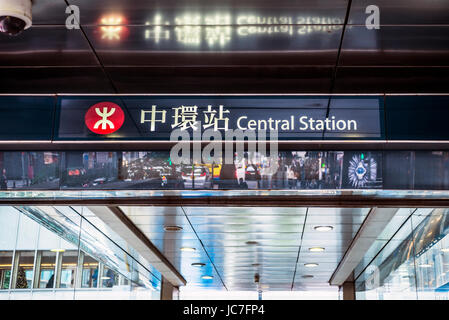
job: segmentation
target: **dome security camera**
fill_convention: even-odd
[[[23,31],[31,27],[32,23],[32,0],[0,0],[0,32],[9,35],[14,36],[19,34]]]

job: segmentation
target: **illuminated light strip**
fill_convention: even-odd
[[[398,144],[419,144],[423,145],[428,144],[449,144],[449,140],[368,140],[370,141],[364,140],[284,140],[280,141],[272,141],[281,145],[284,144],[301,144],[306,145],[329,144],[327,145],[338,144],[344,145],[353,144],[387,144],[391,145]],[[8,140],[4,141],[0,141],[0,145],[6,145],[49,144],[61,145],[66,144],[115,144],[120,143],[145,145],[146,144],[174,144],[177,143],[169,140],[140,140],[142,141],[134,140],[122,140],[90,141],[68,140],[62,141],[42,140],[38,141],[34,140]],[[182,142],[180,143],[208,143],[211,141],[195,140]],[[243,142],[247,143],[249,141],[225,141],[217,140],[216,143],[232,143]]]
[[[267,94],[259,93],[261,94],[253,93],[231,93],[227,94],[219,93],[169,93],[161,94],[141,93],[119,94],[114,94],[100,93],[96,94],[88,93],[68,93],[46,94],[34,94],[30,93],[20,94],[16,94],[0,93],[0,96],[14,96],[18,97],[27,96],[73,96],[71,97],[80,96],[194,96],[243,96],[255,97],[262,96],[310,96],[330,97],[349,96],[359,96],[357,97],[372,96],[449,96],[449,93],[386,93],[388,94],[380,93],[370,93],[366,94],[354,93],[350,93],[346,94],[342,93],[333,93],[329,94],[321,93],[279,93]]]
[[[108,17],[104,17],[101,19],[101,23],[105,25],[120,25],[122,23],[123,19],[121,16],[110,16]]]
[[[83,266],[98,266],[98,263],[84,263]]]

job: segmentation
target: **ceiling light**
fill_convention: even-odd
[[[101,24],[108,25],[120,25],[123,21],[123,17],[118,15],[111,15],[109,16],[105,16],[101,18]]]
[[[206,265],[203,263],[192,263],[191,265],[195,267],[203,267]]]
[[[449,247],[448,248],[444,248],[440,250],[443,252],[449,252]]]
[[[304,266],[310,268],[317,267],[318,265],[318,263],[305,263]]]
[[[58,248],[60,249],[52,249],[49,251],[54,252],[65,252],[65,249]]]
[[[202,279],[207,280],[213,279],[213,276],[207,275],[205,275],[201,277]]]
[[[182,227],[178,226],[164,226],[164,230],[167,231],[179,231],[183,229]]]
[[[181,251],[188,252],[192,252],[196,251],[196,249],[191,247],[184,247],[180,248]]]
[[[99,278],[102,280],[109,280],[112,278],[108,277],[104,276],[104,277]]]
[[[246,241],[245,243],[248,245],[257,245],[260,244],[256,241]]]
[[[316,231],[325,232],[333,230],[333,227],[331,226],[315,226],[314,228]]]
[[[325,248],[321,247],[313,247],[308,249],[310,250],[308,251],[313,252],[321,252],[325,251]]]

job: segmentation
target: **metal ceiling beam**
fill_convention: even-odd
[[[140,141],[136,140],[92,141],[79,140],[79,141],[21,140],[4,140],[0,142],[0,151],[36,151],[40,150],[45,151],[66,151],[70,150],[77,151],[131,151],[154,150],[164,150],[168,151],[178,142],[164,141]],[[363,150],[411,150],[415,151],[422,150],[432,150],[444,151],[449,150],[449,141],[445,140],[374,140],[370,141],[364,140],[290,140],[288,141],[277,141],[281,151],[316,150],[328,151]],[[211,142],[201,142],[202,148]],[[223,145],[229,142],[223,141]],[[244,143],[245,148],[248,143]],[[233,144],[237,143],[234,140]]]
[[[233,207],[237,206],[246,207],[329,207],[355,208],[380,206],[391,208],[413,207],[432,208],[445,208],[449,207],[449,200],[443,196],[440,198],[389,198],[362,196],[347,194],[349,195],[315,196],[310,195],[302,196],[287,195],[275,196],[266,195],[242,196],[201,196],[189,198],[178,196],[156,196],[149,198],[118,198],[76,199],[72,198],[62,199],[16,198],[0,198],[0,205],[73,205],[96,206],[117,206],[121,205],[132,206],[170,206],[174,207],[183,206],[200,206]]]
[[[395,208],[378,208],[376,207],[371,209],[341,261],[331,277],[329,281],[330,284],[340,286],[350,277],[353,271],[360,262],[368,250],[375,241],[380,233],[384,230],[387,225],[395,215],[399,209]]]
[[[161,273],[164,278],[176,287],[186,285],[186,281],[182,275],[179,272],[145,235],[132,222],[118,207],[98,206],[87,207],[115,232],[120,236],[144,258]]]

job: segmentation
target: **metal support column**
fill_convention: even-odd
[[[161,289],[161,300],[176,300],[178,295],[178,287],[173,286],[171,283],[164,278],[162,278]]]
[[[343,300],[356,300],[355,295],[355,284],[354,282],[346,281],[340,287],[341,292],[342,290],[342,294]]]

